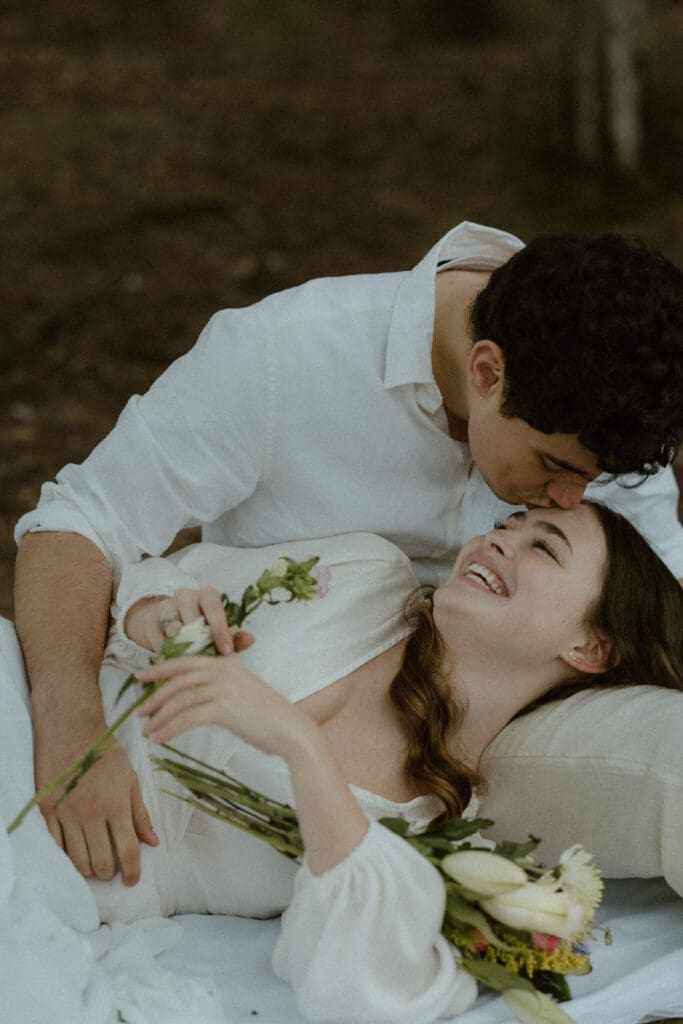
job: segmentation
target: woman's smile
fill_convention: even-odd
[[[477,560],[468,565],[463,575],[464,579],[478,586],[488,590],[496,595],[505,597],[509,596],[508,589],[502,577],[490,567],[481,561]]]

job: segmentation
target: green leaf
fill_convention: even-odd
[[[130,687],[139,682],[134,674],[130,674],[125,681],[118,692],[116,697],[115,704],[119,701],[124,694]]]
[[[226,619],[229,626],[241,625],[240,614],[241,616],[241,606],[238,604],[228,599],[227,595],[223,595],[222,597],[226,615]]]
[[[439,836],[433,837],[423,834],[418,837],[420,843],[420,847],[430,850],[436,855],[440,855],[440,858],[449,855],[454,852],[454,846],[451,840]],[[455,848],[458,849],[463,849],[462,845]]]
[[[476,980],[502,994],[508,1004],[522,1024],[575,1024],[566,1012],[545,993],[537,989],[531,981],[501,965],[490,961],[466,958],[463,962],[463,966]],[[527,995],[517,997],[518,992]]]
[[[409,828],[409,824],[404,818],[398,818],[387,817],[379,819],[379,823],[399,836],[404,837],[407,835]]]
[[[490,944],[497,948],[508,949],[510,948],[497,937],[492,930],[484,914],[447,886],[447,900],[445,916],[445,920],[454,926],[463,925],[479,930],[485,937]]]
[[[466,958],[463,962],[463,967],[477,980],[498,992],[504,992],[509,989],[518,988],[526,991],[535,992],[535,986],[527,979],[502,965],[492,961]]]
[[[311,572],[310,571],[319,561],[319,556],[315,556],[315,557],[300,563],[300,567],[303,572],[307,574]]]
[[[433,836],[448,839],[454,842],[458,842],[474,834],[485,830],[493,825],[493,821],[489,819],[451,819],[424,833],[419,837],[423,840]]]
[[[556,1003],[546,994],[539,991],[528,992],[517,987],[508,989],[503,992],[503,998],[522,1024],[575,1024],[572,1018]]]
[[[564,1002],[571,999],[571,993],[565,975],[551,971],[538,970],[533,973],[533,984],[539,990],[551,996],[559,1002]]]
[[[532,853],[539,844],[541,840],[530,834],[528,841],[517,843],[510,841],[502,841],[496,845],[494,852],[502,856],[515,861],[522,859]]]

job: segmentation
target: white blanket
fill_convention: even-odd
[[[186,915],[172,920],[152,919],[129,926],[99,927],[91,890],[52,840],[36,808],[10,840],[0,826],[0,1020],[18,1024],[115,1024],[241,1024],[252,1019],[260,1024],[301,1024],[290,990],[270,971],[270,959],[279,927],[278,921],[254,921],[231,917]],[[612,947],[594,943],[592,975],[572,980],[574,999],[566,1008],[579,1024],[634,1024],[646,1018],[683,1015],[683,902],[660,880],[610,881],[599,920],[610,925],[614,941]],[[0,821],[8,822],[30,796],[32,786],[31,729],[21,656],[10,623],[0,622]],[[512,1018],[502,999],[482,994],[472,1008],[458,1019],[464,1024],[507,1024]]]

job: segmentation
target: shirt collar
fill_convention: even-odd
[[[414,269],[403,276],[395,298],[389,332],[385,365],[384,388],[388,389],[408,384],[425,384],[434,383],[431,360],[435,307],[434,281],[439,260],[448,260],[439,270],[460,266],[473,270],[494,270],[523,247],[523,243],[516,237],[499,230],[468,222],[462,222],[439,240]]]

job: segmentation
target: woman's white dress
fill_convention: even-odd
[[[305,862],[300,868],[265,844],[160,791],[177,788],[171,777],[154,771],[147,754],[155,748],[141,734],[141,721],[133,715],[117,734],[140,776],[144,799],[161,842],[157,848],[142,846],[142,881],[131,889],[120,882],[90,882],[103,920],[128,920],[161,914],[202,912],[267,917],[285,912],[273,960],[274,971],[292,985],[301,1011],[315,1020],[424,1023],[464,1011],[477,996],[473,978],[459,970],[451,948],[440,934],[446,894],[438,873],[424,858],[375,820],[387,816],[403,816],[415,829],[423,829],[443,808],[435,797],[425,796],[400,804],[354,786],[350,787],[370,821],[369,830],[353,852],[323,876],[313,876]],[[100,682],[109,721],[126,705],[113,706],[120,684],[131,671],[148,663],[149,651],[131,642],[122,630],[127,610],[143,596],[169,595],[181,587],[213,586],[235,598],[282,554],[299,560],[316,555],[333,571],[330,592],[321,600],[261,606],[246,623],[257,642],[239,658],[276,690],[296,702],[320,690],[398,642],[411,631],[401,615],[406,597],[418,586],[407,559],[393,544],[371,534],[351,534],[309,542],[296,542],[259,549],[237,549],[207,544],[195,545],[167,559],[150,558],[123,571],[113,610],[113,622]],[[212,726],[195,728],[173,744],[272,797],[294,804],[288,771],[283,759],[263,754],[222,728]]]

